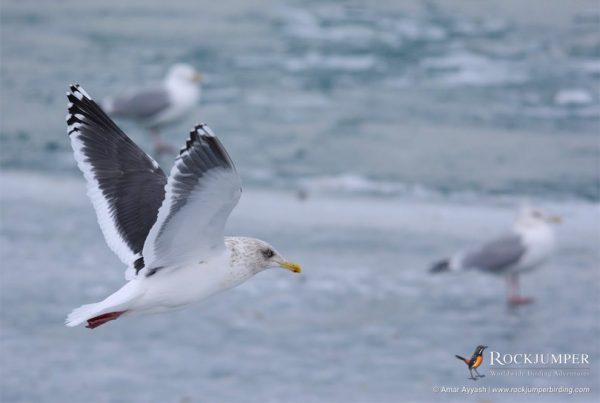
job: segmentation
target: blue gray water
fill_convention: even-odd
[[[600,15],[593,1],[569,5],[538,1],[532,6],[513,1],[491,2],[485,6],[462,2],[429,2],[389,6],[327,1],[196,4],[182,0],[84,3],[70,0],[50,3],[4,1],[1,6],[0,181],[1,230],[0,325],[0,400],[8,402],[377,402],[459,400],[464,396],[433,394],[433,385],[467,386],[466,372],[453,354],[469,354],[481,342],[500,352],[589,352],[592,356],[592,377],[542,378],[490,377],[479,383],[488,386],[592,386],[592,393],[568,398],[591,402],[600,396],[600,313]],[[105,245],[65,136],[66,85],[77,81],[97,99],[160,78],[169,64],[180,60],[195,64],[204,74],[203,101],[194,115],[165,131],[165,138],[176,147],[183,143],[187,130],[198,121],[207,122],[227,146],[243,177],[245,191],[226,232],[269,239],[285,256],[304,264],[301,277],[271,270],[236,289],[183,312],[117,321],[95,330],[63,328],[63,317],[77,305],[102,299],[123,283],[123,266]],[[543,268],[523,278],[523,291],[537,302],[516,312],[505,307],[503,281],[479,274],[432,277],[425,272],[431,261],[510,227],[514,209],[524,201],[563,216],[557,253]],[[567,401],[565,396],[484,395],[476,398],[498,401]],[[151,150],[151,139],[135,124],[118,122],[142,146]],[[159,162],[168,169],[170,157]]]

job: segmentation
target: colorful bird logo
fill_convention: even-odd
[[[481,375],[476,369],[482,364],[483,360],[483,352],[489,346],[479,345],[476,349],[471,358],[467,359],[456,354],[456,358],[466,363],[470,372],[470,379],[475,381],[479,378],[485,377],[485,375]],[[477,377],[472,376],[474,370],[477,376]]]

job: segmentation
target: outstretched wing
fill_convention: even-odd
[[[87,192],[94,206],[98,221],[108,245],[126,265],[139,268],[142,263],[140,257],[146,237],[156,220],[159,208],[164,198],[166,176],[156,162],[144,152],[124,133],[117,126],[87,94],[79,85],[73,85],[67,95],[69,102],[67,120],[68,132],[76,161],[87,182]]]
[[[525,252],[525,248],[519,236],[515,234],[513,235],[508,235],[487,243],[483,245],[478,249],[474,251],[466,253],[463,258],[463,266],[466,268],[475,268],[495,273],[499,273],[503,271],[518,262]]]
[[[176,160],[167,182],[165,199],[160,208],[157,221],[151,229],[143,249],[145,263],[149,276],[164,266],[171,266],[196,260],[204,260],[224,249],[224,228],[228,217],[240,198],[241,192],[241,182],[233,163],[223,146],[206,125],[200,124],[190,133],[190,138]]]

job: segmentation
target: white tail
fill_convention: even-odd
[[[90,304],[83,305],[78,308],[74,309],[68,316],[65,321],[65,325],[69,327],[73,327],[77,326],[90,319],[102,313],[101,303],[96,303]]]
[[[129,281],[120,289],[102,301],[97,303],[83,305],[73,310],[68,316],[65,321],[65,326],[72,327],[79,325],[88,320],[100,315],[111,312],[122,311],[128,310],[133,302],[139,298],[143,294],[140,289],[138,281]]]

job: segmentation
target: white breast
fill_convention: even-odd
[[[228,288],[227,286],[230,282],[229,263],[229,253],[225,251],[222,255],[214,258],[207,262],[200,262],[180,268],[163,269],[150,277],[142,277],[132,281],[141,281],[146,289],[144,295],[136,302],[134,309],[140,311],[149,311],[156,312],[181,308],[209,297]]]
[[[516,271],[528,271],[538,266],[546,260],[551,254],[555,247],[555,235],[553,230],[549,226],[545,225],[534,228],[528,228],[527,230],[521,231],[521,235],[526,248],[526,252],[520,260],[518,264],[515,268]]]
[[[167,124],[180,118],[191,111],[198,102],[200,97],[200,89],[196,84],[187,82],[167,82],[167,88],[170,99],[170,107],[152,119],[152,124],[155,125]]]

